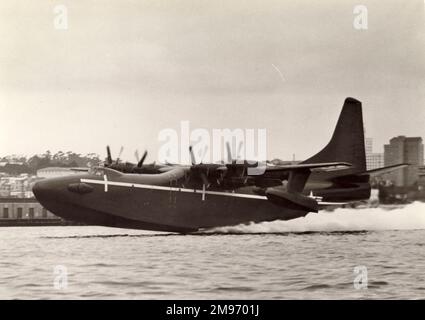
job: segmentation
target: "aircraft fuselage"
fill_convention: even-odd
[[[184,170],[178,168],[164,173],[151,175],[137,174],[123,174],[109,170],[101,170],[96,174],[85,174],[44,180],[37,183],[33,190],[37,198],[44,207],[55,214],[65,219],[89,224],[116,227],[163,231],[192,232],[200,229],[233,225],[244,223],[277,220],[287,220],[305,216],[310,211],[304,210],[295,210],[283,207],[268,200],[267,196],[253,193],[251,187],[243,188],[233,191],[217,191],[206,189],[185,187],[186,178]],[[313,175],[311,183],[307,183],[305,194],[314,190],[317,196],[326,196],[326,189],[335,192],[335,188],[328,189],[333,184],[320,177],[322,182],[318,184]],[[347,188],[343,197],[347,198]]]
[[[285,220],[296,218],[306,215],[306,211],[287,210],[267,200],[267,197],[249,193],[214,191],[198,189],[189,189],[182,186],[182,176],[172,176],[176,173],[172,171],[166,173],[154,175],[124,175],[115,177],[99,176],[91,174],[78,175],[67,177],[48,179],[38,182],[33,189],[37,198],[44,207],[55,214],[65,219],[91,224],[115,227],[178,232],[191,232],[204,228],[232,225],[249,222],[270,221],[278,219]]]

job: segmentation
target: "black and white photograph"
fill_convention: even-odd
[[[425,298],[425,154],[425,0],[261,0],[75,0],[1,0],[0,9],[0,300],[165,300],[158,313],[166,319],[242,316],[264,319],[265,310],[257,301],[306,300],[420,300]],[[199,307],[192,299],[208,304]]]

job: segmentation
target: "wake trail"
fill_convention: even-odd
[[[298,233],[307,232],[338,232],[361,231],[398,230],[412,230],[425,229],[425,203],[419,202],[414,203],[391,209],[383,207],[357,209],[347,208],[339,208],[333,211],[321,211],[318,213],[311,213],[304,217],[287,221],[281,221],[281,220],[269,222],[253,223],[246,225],[241,225],[215,228],[203,231],[205,233],[289,233],[294,232]]]

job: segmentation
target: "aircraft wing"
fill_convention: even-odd
[[[392,165],[376,169],[369,170],[364,173],[369,175],[372,177],[391,172],[398,169],[404,168],[410,165],[411,164],[406,163],[402,163],[400,164]]]
[[[344,169],[348,168],[352,166],[350,163],[342,162],[329,162],[327,163],[319,163],[303,164],[283,165],[267,166],[265,170],[267,172],[278,172],[289,171],[307,169],[328,168],[331,167],[338,167],[338,169]]]
[[[160,173],[164,173],[175,169],[180,167],[183,168],[183,166],[175,165],[167,165],[165,166],[164,166],[158,169],[158,170]]]

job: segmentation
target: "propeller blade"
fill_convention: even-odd
[[[240,141],[238,148],[237,155],[237,159],[241,159],[241,152],[243,145],[243,141]]]
[[[148,153],[146,149],[140,161],[138,162],[137,167],[140,167],[138,168],[142,167],[143,164],[146,158]]]
[[[228,163],[232,163],[234,161],[232,161],[233,159],[231,149],[230,144],[227,140],[226,144],[227,152],[228,159]]]
[[[112,159],[111,153],[109,145],[108,144],[106,148],[107,150],[107,163],[108,165],[112,164],[113,160]]]
[[[203,182],[203,183],[206,187],[207,189],[210,185],[210,184],[208,180],[206,175],[204,175],[206,174],[202,172],[201,174],[201,178]]]
[[[202,156],[201,157],[201,162],[202,164],[205,157],[206,153],[207,155],[208,150],[208,146],[206,145],[205,145]]]
[[[124,146],[121,146],[119,154],[116,161],[116,164],[118,164],[121,156],[124,148],[122,147]]]
[[[139,154],[137,149],[134,154],[137,162],[138,164],[140,160]]]
[[[196,164],[196,160],[194,155],[192,146],[190,146],[189,149],[190,154],[191,158],[191,162],[193,166],[194,165]]]

